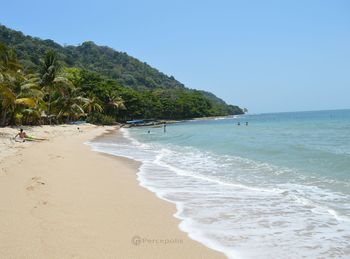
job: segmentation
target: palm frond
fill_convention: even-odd
[[[27,106],[25,107],[30,107],[34,108],[36,105],[36,103],[34,99],[30,98],[19,98],[15,100],[15,104],[20,105]]]

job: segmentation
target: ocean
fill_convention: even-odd
[[[123,136],[117,135],[107,140],[97,140],[89,143],[95,151],[131,158],[142,163],[138,173],[138,180],[140,185],[152,191],[160,198],[176,204],[177,212],[174,216],[181,219],[180,229],[188,233],[190,237],[216,250],[221,251],[231,258],[350,258],[350,110],[298,112],[248,115],[189,121],[167,125],[166,132],[162,128],[142,127],[121,130]]]

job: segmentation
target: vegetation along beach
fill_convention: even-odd
[[[1,2],[0,23],[0,258],[23,259],[107,258],[138,259],[253,259],[350,258],[350,36],[350,4],[347,0],[325,1],[257,1],[203,1],[119,0],[81,1],[19,1]]]

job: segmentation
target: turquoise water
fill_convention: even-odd
[[[176,204],[178,212],[175,216],[182,220],[180,228],[189,233],[190,237],[199,241],[214,249],[221,251],[231,258],[350,258],[350,110],[306,112],[249,115],[211,120],[200,120],[168,125],[165,133],[162,128],[135,128],[122,130],[124,137],[113,140],[96,142],[92,144],[96,150],[135,159],[143,162],[138,176],[140,184],[154,192],[160,197]]]

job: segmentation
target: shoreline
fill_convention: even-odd
[[[236,253],[231,251],[227,251],[227,247],[222,246],[221,244],[209,239],[201,234],[201,229],[195,228],[189,223],[189,219],[181,215],[183,211],[184,206],[180,203],[164,197],[155,189],[147,184],[147,180],[144,179],[144,173],[141,169],[144,164],[144,160],[139,160],[135,158],[125,155],[119,154],[113,154],[107,151],[94,146],[94,142],[97,143],[115,143],[119,142],[114,139],[115,137],[125,139],[130,139],[124,135],[124,128],[120,128],[117,134],[113,131],[108,132],[90,141],[87,145],[91,146],[92,150],[97,152],[103,155],[130,160],[138,164],[137,179],[138,185],[142,188],[146,189],[159,199],[165,202],[165,203],[173,205],[175,211],[172,215],[178,222],[178,229],[187,234],[190,239],[200,243],[206,247],[223,254],[227,258],[240,258]]]
[[[51,136],[49,141],[38,143],[13,143],[7,140],[0,143],[1,154],[0,159],[1,167],[0,200],[3,205],[0,211],[0,256],[15,258],[80,258],[113,257],[142,258],[226,258],[223,254],[210,249],[191,239],[178,228],[180,220],[172,216],[177,212],[174,205],[158,198],[155,194],[140,185],[136,178],[139,164],[133,160],[94,152],[84,143],[116,129],[116,127],[100,127],[89,125],[78,125],[83,132],[78,132],[75,125],[58,126],[35,128],[37,136]],[[5,129],[6,135],[14,130]],[[9,146],[10,152],[4,148]]]

